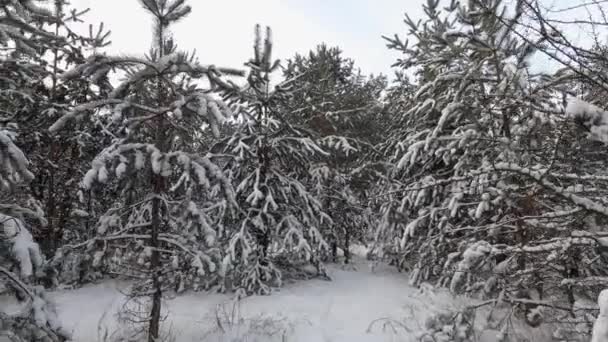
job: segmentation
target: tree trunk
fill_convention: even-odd
[[[163,223],[161,203],[161,197],[165,190],[165,186],[164,179],[160,173],[152,175],[153,197],[152,201],[150,245],[152,249],[150,264],[150,271],[152,279],[153,292],[148,335],[148,342],[159,342],[160,321],[161,317],[162,291],[162,283],[160,278],[161,268],[160,250],[159,236]],[[156,135],[156,147],[165,153],[165,140],[164,123],[162,117],[159,117]],[[160,91],[160,81],[159,83],[159,93]]]
[[[150,244],[152,251],[150,263],[150,269],[152,280],[153,291],[148,334],[148,342],[158,342],[159,340],[162,303],[162,283],[160,278],[161,268],[159,236],[163,222],[162,218],[161,197],[165,190],[165,186],[162,170],[157,174],[152,174],[152,180],[153,192],[154,196],[152,203],[151,235]],[[164,118],[162,115],[157,118],[156,137],[155,145],[162,153],[166,152],[166,139]],[[163,86],[160,74],[157,81],[157,94],[158,106],[161,107],[164,102]],[[161,24],[158,36],[158,45],[159,57],[164,56],[164,39],[163,24]]]
[[[348,228],[345,228],[345,237],[344,252],[345,264],[349,264],[350,262],[350,233]]]
[[[56,192],[55,189],[55,180],[54,182],[55,175],[55,171],[52,165],[49,169],[48,193],[47,191],[48,198],[47,201],[46,215],[48,224],[46,228],[47,232],[45,239],[48,239],[47,244],[47,251],[48,255],[52,255],[56,249],[55,232],[55,224],[54,226],[56,204],[55,201]],[[51,146],[51,152],[53,149],[52,144]]]
[[[333,234],[330,235],[331,241],[331,245],[332,259],[335,264],[336,264],[338,255],[337,256],[338,245],[336,236]]]
[[[153,292],[152,297],[152,303],[148,335],[148,342],[155,342],[159,341],[160,324],[161,316],[162,292],[162,283],[160,278],[161,268],[160,250],[159,236],[163,223],[161,203],[161,197],[165,189],[164,179],[161,174],[152,174],[153,195],[154,197],[152,200],[150,246],[152,250],[150,262],[150,271],[152,279]],[[164,123],[161,117],[158,121],[156,144],[157,148],[164,152],[164,144],[165,140],[164,127]]]
[[[162,178],[159,174],[153,176],[155,192],[155,197],[152,203],[152,209],[151,236],[150,247],[153,248],[151,256],[150,269],[152,277],[152,282],[154,290],[152,297],[152,306],[150,315],[150,319],[148,335],[148,342],[157,342],[159,338],[161,311],[162,290],[159,276],[160,270],[160,257],[158,249],[160,247],[158,238],[161,224],[160,201],[158,197],[161,193],[162,189]]]

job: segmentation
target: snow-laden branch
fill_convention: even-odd
[[[499,246],[495,246],[497,252],[502,253],[508,252],[531,253],[544,253],[553,251],[558,250],[562,250],[566,247],[575,245],[580,246],[592,246],[597,244],[596,239],[591,236],[586,237],[575,237],[557,238],[547,242],[541,243],[534,245],[516,246],[512,246],[501,248]]]
[[[0,180],[7,181],[11,183],[17,183],[19,179],[27,181],[33,180],[34,176],[28,169],[29,161],[25,155],[13,142],[9,135],[0,130],[0,159],[3,165],[0,165]]]
[[[572,118],[581,124],[587,129],[589,130],[589,135],[591,139],[603,142],[608,144],[608,112],[596,106],[577,98],[569,98],[566,110],[566,115]]]
[[[382,193],[372,198],[377,198],[393,194],[400,193],[404,193],[418,191],[437,187],[472,179],[480,176],[481,175],[490,173],[490,171],[480,170],[472,171],[467,175],[465,176],[459,176],[451,177],[447,179],[439,180],[435,181],[425,182],[425,184],[416,186],[399,189]]]
[[[0,274],[4,275],[7,279],[8,278],[11,283],[16,286],[24,292],[29,298],[33,300],[37,297],[34,294],[26,284],[20,280],[18,276],[12,272],[5,268],[0,265]]]
[[[76,106],[70,111],[65,114],[58,119],[49,127],[49,131],[51,134],[55,134],[65,126],[69,122],[85,112],[95,110],[101,107],[112,105],[122,105],[128,107],[133,107],[158,115],[170,110],[170,108],[154,108],[140,104],[122,100],[123,99],[107,99],[105,100],[95,101]]]
[[[52,34],[48,32],[43,31],[25,22],[14,17],[4,16],[0,16],[0,24],[5,25],[10,27],[14,27],[33,34],[42,37],[49,39],[56,40],[62,40],[62,38]]]
[[[10,215],[15,216],[25,215],[29,217],[37,220],[43,226],[47,226],[48,222],[40,213],[28,208],[25,208],[15,204],[10,204],[0,203],[0,214],[6,214]]]
[[[546,188],[552,191],[559,196],[570,201],[575,204],[585,209],[602,215],[608,217],[608,207],[600,203],[594,201],[590,199],[566,192],[565,189],[552,183],[542,176],[542,173],[511,163],[499,163],[494,165],[494,169],[498,171],[514,172],[532,178]]]
[[[215,99],[204,92],[200,91],[176,101],[165,107],[152,107],[139,103],[117,98],[112,98],[78,105],[55,121],[49,128],[50,134],[55,134],[64,127],[68,122],[77,118],[86,112],[92,111],[105,106],[116,106],[116,111],[121,111],[127,108],[135,108],[150,114],[128,118],[125,122],[126,125],[131,125],[139,123],[173,111],[181,112],[186,108],[195,112],[200,115],[204,115],[209,122],[220,124],[233,115],[232,111],[222,102]],[[191,106],[196,101],[195,109]]]

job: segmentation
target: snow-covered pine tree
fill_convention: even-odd
[[[371,146],[381,140],[381,129],[384,112],[379,100],[387,82],[384,77],[365,76],[356,68],[353,60],[343,57],[342,51],[336,47],[330,48],[325,45],[320,45],[305,55],[298,55],[287,61],[287,66],[283,72],[284,79],[292,79],[292,95],[286,98],[281,104],[287,120],[292,124],[307,130],[315,141],[329,154],[316,156],[311,171],[313,178],[311,184],[315,190],[316,195],[322,202],[326,212],[332,219],[335,224],[323,226],[322,233],[331,246],[333,256],[335,260],[338,246],[344,250],[346,263],[349,258],[348,250],[351,242],[361,241],[368,227],[367,220],[370,216],[363,204],[370,185],[369,178],[369,166]]]
[[[57,319],[52,303],[48,301],[42,287],[34,286],[35,280],[44,274],[45,261],[29,230],[21,218],[25,215],[36,218],[38,222],[45,222],[40,212],[27,206],[35,203],[29,199],[23,187],[35,177],[30,170],[30,162],[24,152],[15,144],[22,127],[18,126],[23,114],[22,108],[27,106],[33,101],[26,86],[41,76],[44,72],[37,63],[41,57],[40,50],[53,46],[58,42],[58,38],[38,27],[40,23],[52,23],[55,19],[52,13],[32,1],[20,0],[3,2],[0,11],[0,45],[2,49],[0,56],[0,217],[0,286],[3,290],[10,289],[22,302],[20,312],[9,315],[0,311],[0,335],[8,337],[15,341],[64,341],[70,336],[61,327]]]
[[[332,261],[338,263],[338,249],[342,249],[345,264],[351,263],[350,247],[356,244],[363,244],[367,243],[369,230],[373,225],[370,220],[372,216],[368,208],[364,206],[366,193],[369,183],[363,184],[357,181],[365,177],[360,174],[365,168],[351,168],[331,161],[331,158],[343,152],[345,148],[353,148],[347,141],[342,141],[343,145],[339,147],[338,143],[329,143],[330,147],[323,149],[332,154],[326,158],[327,162],[317,162],[311,169],[312,178],[311,185],[314,189],[314,193],[323,203],[325,212],[332,218],[332,224],[325,225],[321,232],[330,245]]]
[[[242,103],[238,128],[232,136],[221,141],[213,148],[237,157],[226,165],[234,180],[238,203],[245,213],[237,220],[231,222],[229,239],[221,271],[231,274],[232,288],[242,293],[270,294],[271,286],[280,285],[282,280],[281,266],[284,271],[301,261],[312,262],[319,267],[319,253],[328,247],[319,231],[323,225],[332,222],[323,210],[322,204],[307,185],[311,177],[310,170],[312,157],[325,153],[307,132],[291,124],[287,119],[287,115],[279,110],[281,102],[291,94],[290,79],[273,87],[271,75],[279,67],[279,61],[272,61],[272,49],[271,32],[268,27],[264,38],[258,25],[255,32],[254,56],[247,64],[249,71],[246,85],[237,91],[225,93],[227,100]]]
[[[371,143],[376,143],[382,140],[382,136],[378,127],[383,122],[380,99],[382,91],[386,88],[386,80],[384,76],[364,75],[355,65],[352,59],[344,57],[342,52],[339,48],[320,45],[305,55],[297,55],[287,61],[287,65],[283,72],[283,78],[293,80],[293,94],[283,104],[285,115],[292,124],[309,129],[313,134],[320,136],[341,135]]]
[[[240,75],[239,71],[200,65],[192,56],[178,51],[169,33],[169,26],[186,16],[192,10],[183,0],[141,0],[142,7],[154,18],[153,47],[147,57],[93,55],[82,64],[63,74],[64,81],[83,77],[93,83],[104,81],[112,70],[124,70],[127,76],[109,92],[104,99],[78,104],[56,121],[49,131],[58,132],[68,123],[85,115],[94,115],[107,120],[104,129],[113,137],[112,142],[97,155],[81,183],[85,189],[92,189],[98,184],[111,188],[119,195],[114,203],[99,220],[96,226],[97,236],[89,241],[64,247],[63,251],[84,246],[94,254],[94,266],[104,266],[110,272],[134,277],[139,280],[132,288],[132,298],[150,308],[137,313],[139,322],[146,322],[148,341],[157,341],[160,335],[161,305],[163,293],[173,289],[179,290],[185,287],[204,287],[216,281],[220,251],[216,244],[216,237],[222,233],[219,220],[229,215],[236,202],[230,181],[212,157],[192,150],[183,141],[208,132],[204,127],[209,127],[215,133],[217,125],[232,115],[231,110],[208,91],[221,87],[231,87],[221,79],[222,74]],[[211,89],[203,89],[198,83],[202,78],[210,85]]]
[[[544,75],[533,75],[528,72],[528,60],[535,49],[512,33],[509,26],[521,14],[519,6],[506,10],[507,3],[499,0],[473,0],[466,2],[429,0],[424,8],[427,19],[419,24],[405,18],[415,42],[411,45],[396,38],[389,39],[389,46],[404,52],[399,67],[417,70],[417,90],[407,111],[403,114],[398,141],[389,142],[395,147],[392,155],[394,186],[385,193],[384,219],[377,236],[386,251],[398,253],[403,264],[410,268],[412,283],[431,281],[450,288],[454,292],[481,293],[499,302],[526,303],[526,309],[537,300],[549,298],[565,298],[573,305],[575,295],[571,285],[583,283],[593,290],[595,276],[606,276],[605,263],[598,253],[598,240],[590,223],[608,213],[605,200],[607,178],[593,167],[599,158],[606,159],[606,150],[591,149],[573,139],[555,84],[560,79]],[[539,323],[538,310],[525,318],[533,325]],[[569,156],[578,154],[574,163]]]
[[[50,23],[54,21],[52,13],[32,1],[23,0],[4,3],[0,11],[0,15],[3,21],[0,27],[0,45],[2,49],[0,53],[0,162],[0,180],[2,184],[2,191],[0,195],[0,203],[11,202],[13,204],[0,204],[0,210],[14,215],[27,214],[42,219],[40,210],[23,209],[23,204],[29,204],[30,208],[39,207],[29,197],[22,187],[15,189],[18,184],[26,184],[35,177],[29,170],[30,163],[23,151],[14,143],[23,130],[21,125],[24,114],[29,114],[30,107],[33,101],[32,92],[29,88],[44,75],[44,70],[38,62],[41,58],[40,50],[56,45],[57,41],[56,37],[50,33],[39,28],[38,23]]]
[[[4,111],[0,129],[11,134],[14,143],[22,148],[22,152],[28,156],[32,180],[20,186],[19,191],[2,192],[0,201],[12,203],[7,210],[15,215],[16,204],[26,205],[30,209],[23,218],[25,223],[31,223],[32,234],[36,240],[41,242],[42,252],[50,256],[57,245],[70,236],[81,236],[86,225],[82,224],[85,205],[78,205],[78,179],[84,175],[86,164],[81,162],[85,155],[91,155],[98,145],[88,141],[100,139],[102,129],[91,129],[93,120],[86,120],[70,125],[70,129],[51,137],[46,130],[68,106],[72,101],[82,101],[95,95],[85,81],[75,80],[63,83],[57,76],[69,65],[83,61],[87,49],[102,46],[107,35],[102,28],[94,35],[92,29],[89,38],[77,34],[68,26],[81,20],[86,11],[71,10],[64,1],[58,0],[42,5],[51,5],[37,9],[43,12],[27,15],[27,6],[18,2],[6,7],[14,21],[16,38],[24,43],[8,42],[2,56],[1,84],[3,92],[0,96],[0,103]],[[54,283],[56,265],[66,268],[67,264],[59,265],[53,264],[48,270],[48,284]],[[19,29],[20,22],[24,22],[41,32]],[[19,48],[25,44],[31,48]],[[54,7],[54,11],[46,10]]]
[[[74,80],[64,81],[59,77],[61,73],[78,63],[83,63],[86,55],[97,49],[106,45],[109,32],[105,32],[102,24],[97,31],[90,27],[89,36],[78,35],[72,28],[73,24],[82,22],[86,10],[80,11],[71,8],[65,0],[52,1],[54,20],[48,28],[58,39],[55,44],[39,50],[39,58],[30,58],[29,62],[38,66],[41,70],[39,77],[33,78],[21,88],[28,93],[30,101],[22,107],[18,122],[23,131],[18,138],[30,158],[35,179],[30,183],[29,192],[34,199],[39,202],[48,224],[42,228],[34,230],[33,234],[41,241],[41,247],[46,255],[52,255],[57,247],[72,237],[82,234],[85,220],[87,206],[78,200],[79,181],[88,169],[87,163],[81,162],[91,158],[99,149],[104,138],[102,126],[91,117],[70,124],[69,128],[55,135],[49,135],[47,129],[72,103],[90,101],[98,98],[100,90],[92,88],[86,80]],[[108,84],[100,84],[107,90]]]
[[[413,98],[415,94],[415,84],[412,83],[410,75],[406,74],[404,70],[398,68],[391,83],[387,88],[386,92],[382,100],[384,105],[384,111],[388,114],[381,129],[386,134],[383,141],[379,141],[375,147],[379,149],[379,154],[384,156],[393,152],[400,140],[400,137],[403,136],[408,129],[407,122],[403,121],[408,117],[401,114],[405,112],[412,106]]]

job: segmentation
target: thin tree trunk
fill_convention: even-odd
[[[55,232],[55,227],[54,223],[55,219],[55,210],[56,206],[55,199],[56,194],[55,185],[55,171],[53,166],[49,167],[48,189],[47,196],[48,194],[46,209],[47,224],[45,237],[47,240],[46,247],[48,255],[52,255],[56,249]],[[53,144],[51,143],[50,153],[52,158],[53,152]]]
[[[153,174],[152,179],[154,191],[154,197],[152,201],[152,208],[151,233],[150,246],[152,250],[150,265],[153,289],[149,328],[148,335],[148,342],[158,342],[160,335],[160,326],[162,303],[162,285],[160,277],[161,268],[159,236],[162,224],[161,201],[161,197],[165,190],[164,180],[161,174]],[[157,120],[156,143],[156,147],[162,152],[166,152],[166,143],[164,117],[160,115]],[[162,23],[158,34],[158,49],[159,57],[162,57],[164,53],[164,35]],[[157,83],[157,89],[158,105],[162,106],[164,101],[162,89],[162,82],[160,74]]]
[[[49,152],[48,159],[53,161],[53,165],[49,167],[49,177],[47,206],[46,215],[48,223],[47,230],[46,239],[48,239],[46,246],[48,255],[52,255],[55,253],[57,246],[57,234],[55,226],[56,212],[56,200],[57,192],[55,188],[55,170],[54,166],[58,155],[57,149],[59,148],[55,143],[55,138],[51,136],[49,143]],[[49,96],[50,102],[55,102],[57,94],[58,74],[58,66],[59,58],[57,45],[53,49],[53,71],[51,75],[51,80],[52,82]],[[63,3],[60,1],[55,1],[55,14],[59,19],[63,14]],[[58,20],[55,24],[55,35],[59,37],[59,28],[60,24]],[[62,229],[61,225],[58,229]]]
[[[151,235],[150,246],[152,249],[150,264],[150,269],[152,280],[153,290],[149,329],[148,342],[157,342],[159,338],[162,298],[162,286],[160,278],[161,267],[160,252],[159,235],[163,224],[161,202],[161,197],[165,189],[164,180],[161,174],[153,174],[152,179],[154,189],[152,203]],[[164,125],[161,118],[158,122],[157,139],[157,148],[164,152],[163,146],[165,138],[164,133]]]
[[[163,186],[163,181],[160,175],[153,175],[154,187],[154,198],[152,201],[152,207],[151,236],[150,243],[152,250],[150,268],[154,292],[152,296],[152,306],[150,315],[150,319],[148,335],[148,342],[157,342],[159,338],[161,312],[162,298],[162,292],[161,283],[159,275],[160,271],[159,239],[159,233],[162,223],[160,203],[160,196]]]
[[[159,339],[162,299],[162,285],[160,277],[161,268],[159,235],[163,224],[161,202],[161,197],[165,189],[164,180],[161,174],[152,174],[153,190],[152,209],[150,246],[152,249],[150,264],[150,269],[152,280],[153,289],[148,338],[148,342],[157,342]],[[165,138],[163,121],[159,118],[158,122],[156,142],[159,149],[164,152],[164,142]]]
[[[349,227],[345,227],[345,239],[344,252],[345,264],[349,264],[350,262],[350,236]]]

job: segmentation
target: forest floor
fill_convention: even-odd
[[[252,296],[235,303],[230,295],[210,293],[188,293],[166,301],[167,318],[164,324],[165,331],[178,342],[203,341],[293,342],[416,341],[416,336],[422,332],[425,320],[435,313],[464,306],[444,291],[422,293],[420,289],[408,286],[407,277],[387,267],[379,267],[372,272],[365,262],[357,261],[353,268],[345,269],[339,266],[329,266],[329,274],[333,281],[311,280],[288,285],[276,291],[270,296]],[[75,341],[101,341],[105,329],[115,331],[118,324],[115,315],[123,304],[125,284],[108,282],[70,291],[55,292],[54,296],[58,304],[59,315],[68,329],[73,330]]]
[[[447,291],[428,287],[416,288],[409,286],[407,276],[387,266],[379,266],[372,271],[365,260],[358,258],[351,267],[332,265],[328,266],[332,281],[320,280],[301,281],[276,290],[271,296],[252,296],[236,302],[231,295],[212,293],[188,293],[165,301],[166,317],[163,329],[169,341],[182,342],[200,341],[223,342],[347,342],[417,341],[424,328],[425,320],[436,313],[455,310],[472,303],[471,299],[451,296]],[[123,294],[129,284],[122,282],[106,282],[73,290],[58,291],[51,294],[58,304],[58,313],[65,326],[73,332],[74,341],[93,342],[116,341],[117,334],[125,334],[116,314],[122,306],[125,298]],[[104,338],[105,332],[114,332],[113,338]]]

